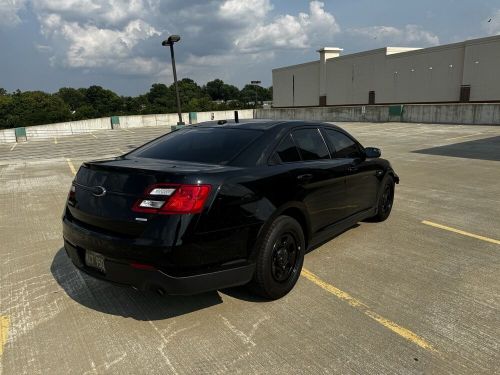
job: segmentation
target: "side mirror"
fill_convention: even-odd
[[[365,154],[367,158],[379,158],[381,155],[381,151],[379,148],[371,147],[366,147],[365,150]]]

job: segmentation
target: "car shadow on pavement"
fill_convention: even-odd
[[[484,160],[500,161],[500,152],[498,151],[500,146],[500,136],[493,137],[485,138],[470,141],[455,143],[447,145],[412,151],[414,153],[426,154],[433,155],[455,157]]]
[[[222,299],[217,292],[211,292],[190,296],[161,296],[153,292],[138,291],[131,288],[117,286],[104,281],[95,279],[78,270],[72,263],[66,254],[65,249],[61,248],[57,252],[52,262],[50,270],[55,280],[74,301],[88,308],[107,314],[131,318],[142,321],[159,320],[166,319],[186,314],[222,303]]]

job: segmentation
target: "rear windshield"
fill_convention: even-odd
[[[220,128],[192,128],[190,129],[184,129],[173,132],[157,140],[138,149],[132,153],[132,156],[146,158],[195,162],[199,162],[213,164],[225,164],[232,160],[241,150],[263,133],[259,130]]]

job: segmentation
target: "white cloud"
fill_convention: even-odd
[[[157,6],[156,1],[131,0],[133,1],[115,0],[98,1],[94,0],[33,0],[43,34],[51,44],[54,52],[50,60],[51,64],[72,68],[93,69],[103,69],[119,73],[142,74],[153,74],[160,70],[158,61],[152,57],[135,55],[132,50],[142,42],[152,37],[159,36],[160,32],[153,26],[138,16],[145,16]]]
[[[32,0],[35,10],[43,16],[53,14],[57,14],[68,21],[91,21],[97,24],[108,26],[116,26],[134,19],[141,19],[157,9],[159,4],[158,0],[96,0]]]
[[[486,28],[485,26],[486,32],[490,35],[500,35],[500,9],[499,9],[493,14],[494,15],[485,20],[486,24]]]
[[[439,44],[438,36],[418,26],[410,25],[400,28],[389,26],[373,26],[342,31],[333,13],[327,10],[323,1],[308,1],[308,8],[302,12],[292,13],[281,12],[272,5],[277,0],[213,0],[209,1],[177,0],[0,0],[0,24],[14,26],[20,22],[20,16],[32,12],[39,20],[41,34],[45,37],[44,41],[36,40],[35,48],[50,61],[53,66],[76,69],[80,72],[121,75],[142,75],[163,80],[171,75],[168,51],[160,47],[160,41],[171,33],[181,34],[178,56],[178,73],[202,82],[217,76],[238,81],[246,80],[250,74],[260,74],[259,69],[268,69],[271,65],[288,64],[286,56],[316,56],[313,51],[319,47],[335,45],[352,49],[352,45],[365,49],[379,43],[422,46]],[[499,33],[500,13],[487,25],[490,33]],[[375,37],[380,43],[372,42]]]
[[[263,20],[273,8],[273,7],[269,0],[255,0],[251,1],[247,0],[226,0],[221,5],[219,9],[219,16],[226,20],[232,20],[241,23],[252,23],[258,20]]]
[[[279,16],[273,22],[253,25],[247,29],[234,40],[234,44],[239,51],[248,52],[253,52],[275,48],[285,48],[298,49],[309,48],[315,44],[316,47],[327,42],[332,40],[334,35],[340,33],[340,27],[332,14],[324,11],[324,3],[317,1],[311,1],[309,5],[309,13],[300,13],[296,16],[288,15]]]
[[[14,26],[20,23],[21,21],[20,17],[19,17],[18,13],[25,8],[26,0],[0,0],[0,26]]]
[[[126,63],[130,64],[129,72],[146,73],[151,73],[154,64],[152,60],[142,57],[132,56],[131,50],[140,42],[160,33],[152,26],[141,20],[130,21],[123,29],[119,30],[100,28],[91,24],[81,25],[75,22],[66,22],[57,17],[49,17],[44,24],[45,29],[48,30],[48,34],[53,36],[53,40],[63,40],[66,44],[62,50],[62,65],[73,68],[89,68],[116,67],[122,72]]]
[[[385,43],[386,44],[390,44],[414,46],[431,46],[439,44],[439,38],[431,32],[425,30],[421,27],[417,25],[407,25],[401,29],[390,26],[375,26],[360,28],[349,29],[345,32],[353,36],[376,39]]]

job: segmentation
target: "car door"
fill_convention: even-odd
[[[334,160],[344,160],[348,165],[348,172],[346,180],[347,214],[349,216],[370,208],[374,206],[376,198],[379,181],[377,177],[377,164],[371,160],[367,160],[361,145],[345,133],[333,129],[323,128],[323,133],[332,150]]]
[[[309,213],[312,233],[316,233],[345,217],[346,179],[348,164],[343,160],[332,160],[330,153],[321,133],[317,127],[306,127],[293,130],[291,136],[300,156],[300,162],[294,163],[294,168],[290,170],[297,184],[297,189],[300,194],[300,198],[304,203]]]

